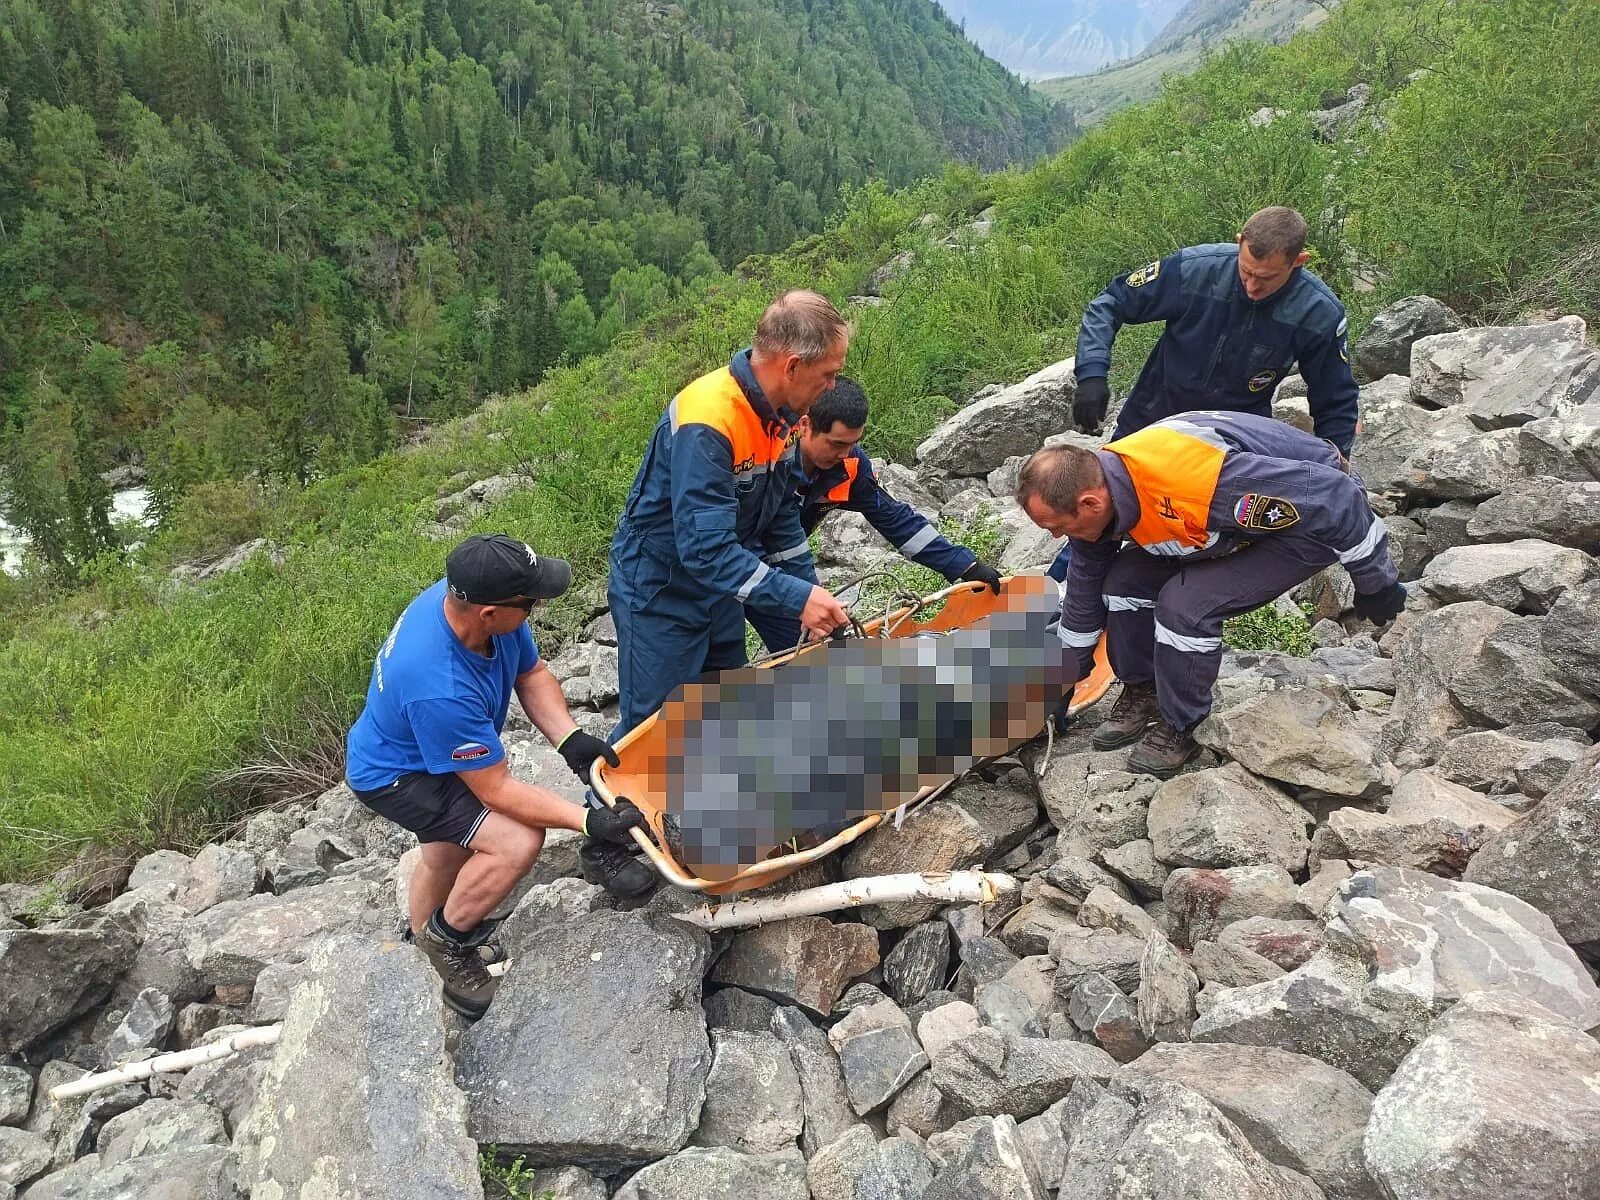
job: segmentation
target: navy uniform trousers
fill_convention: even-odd
[[[1189,731],[1211,712],[1213,687],[1221,664],[1223,621],[1268,603],[1339,559],[1333,549],[1311,539],[1276,533],[1222,557],[1198,560],[1150,554],[1131,543],[1123,548],[1106,575],[1102,591],[1108,611],[1107,635],[1109,659],[1118,678],[1125,683],[1155,683],[1162,715],[1176,729]]]

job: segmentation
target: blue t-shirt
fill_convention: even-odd
[[[527,625],[492,639],[492,653],[487,657],[469,650],[456,636],[444,617],[445,584],[443,579],[419,595],[400,616],[377,655],[364,709],[347,737],[347,779],[353,788],[366,791],[387,787],[403,774],[420,771],[435,774],[483,768],[502,761],[506,753],[498,735],[505,721],[516,678],[535,667],[540,657]]]

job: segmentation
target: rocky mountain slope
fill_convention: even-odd
[[[1021,75],[1032,78],[1082,74],[1141,53],[1182,7],[1182,0],[1137,0],[1127,3],[1105,3],[1100,0],[1034,0],[1024,3],[995,4],[986,0],[941,0],[941,7],[985,53]]]
[[[0,1195],[25,1197],[480,1196],[479,1151],[522,1160],[520,1194],[568,1200],[1075,1200],[1086,1196],[1261,1200],[1539,1200],[1600,1194],[1600,497],[1600,359],[1579,319],[1469,329],[1441,303],[1418,296],[1384,311],[1355,347],[1365,425],[1354,453],[1413,593],[1406,613],[1380,636],[1351,618],[1348,580],[1335,568],[1298,591],[1315,616],[1310,654],[1229,653],[1199,762],[1166,783],[1126,772],[1125,752],[1093,752],[1094,709],[1068,738],[1029,745],[783,888],[844,877],[986,865],[1022,879],[1021,893],[989,907],[912,902],[709,937],[673,917],[695,901],[669,891],[626,913],[576,877],[574,835],[552,835],[502,931],[513,962],[489,1014],[469,1028],[440,1006],[432,970],[397,934],[396,887],[413,840],[336,788],[313,802],[265,812],[193,857],[162,850],[129,866],[85,861],[50,887],[0,887]],[[986,511],[1004,532],[1006,568],[1037,568],[1055,548],[1008,499],[1020,456],[1066,427],[1072,398],[1070,362],[973,397],[890,482],[950,517]],[[91,1070],[281,1020],[280,1044],[54,1106],[47,1089]],[[598,611],[585,639],[554,664],[596,726],[616,694],[614,634]],[[887,552],[836,517],[823,541],[825,566],[849,572]],[[560,757],[525,729],[513,735],[518,774],[572,791]],[[1305,419],[1292,379],[1275,402],[1283,420]]]
[[[1190,0],[1145,48],[1136,54],[1093,72],[1042,80],[1034,86],[1041,93],[1071,108],[1080,126],[1094,125],[1119,109],[1156,95],[1164,76],[1192,72],[1208,52],[1236,40],[1281,43],[1301,30],[1313,28],[1325,18],[1333,4],[1309,0]]]

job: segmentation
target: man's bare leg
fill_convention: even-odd
[[[450,842],[422,843],[420,860],[413,872],[408,893],[408,919],[413,933],[420,931],[434,911],[445,902],[462,868],[473,856],[473,851]]]
[[[458,870],[443,902],[445,921],[453,928],[464,932],[472,930],[508,895],[532,866],[544,842],[545,830],[525,826],[500,813],[491,812],[481,825],[472,841],[470,856]],[[412,899],[414,914],[417,897],[416,886],[413,882]],[[421,918],[424,922],[432,912],[431,907]]]

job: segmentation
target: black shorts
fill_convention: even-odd
[[[467,849],[489,812],[456,773],[436,774],[413,772],[401,776],[392,785],[376,790],[351,789],[359,800],[372,810],[417,835],[420,842],[452,842]]]

